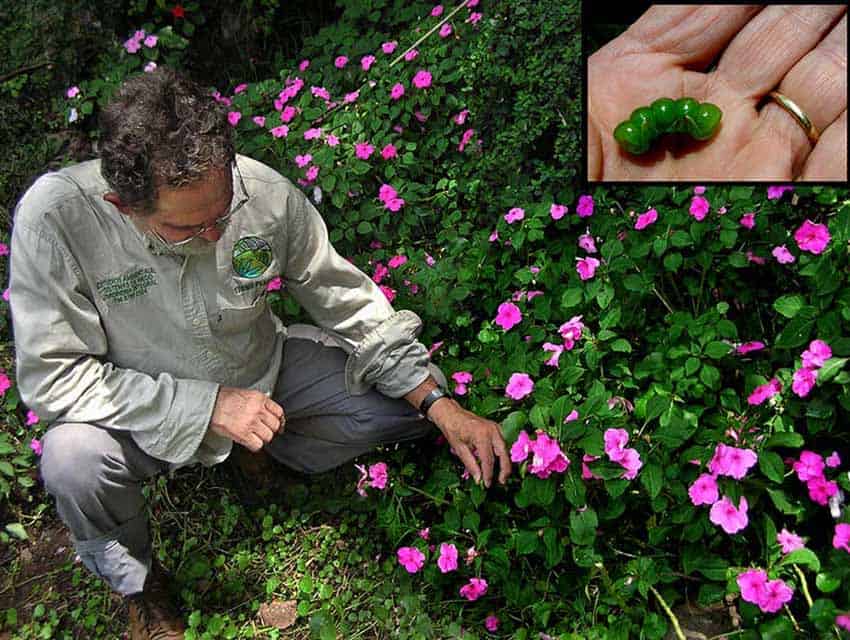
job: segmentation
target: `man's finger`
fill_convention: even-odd
[[[485,487],[488,488],[491,486],[493,475],[494,461],[495,463],[492,444],[489,437],[485,437],[480,439],[476,446],[482,467]]]
[[[457,442],[451,445],[456,454],[472,476],[476,483],[480,481],[481,475],[481,471],[477,463],[468,446],[462,442]]]
[[[270,428],[263,424],[256,426],[253,431],[256,436],[264,443],[268,443],[274,438],[275,432]]]
[[[275,416],[269,412],[259,414],[258,418],[262,425],[269,429],[274,434],[278,432],[281,428],[281,423],[279,419]]]
[[[284,411],[282,407],[276,402],[270,398],[266,398],[264,405],[266,409],[276,416],[278,420],[284,419]]]
[[[499,482],[503,485],[506,483],[507,479],[511,472],[511,460],[505,443],[500,432],[496,432],[493,437],[493,448],[500,461],[500,467]]]
[[[245,440],[240,443],[252,452],[256,453],[258,451],[262,449],[263,445],[263,441],[255,434],[251,433],[246,436]]]

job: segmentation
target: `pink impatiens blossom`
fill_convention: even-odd
[[[841,463],[841,458],[837,452],[833,451],[833,452],[830,456],[826,458],[826,466],[830,468],[838,468]]]
[[[472,381],[473,377],[471,373],[466,371],[459,371],[452,374],[452,378],[456,384],[454,391],[455,395],[465,395],[467,392],[467,385]]]
[[[756,453],[752,450],[733,447],[720,443],[716,447],[714,455],[708,466],[708,470],[713,474],[718,475],[729,476],[738,480],[743,479],[749,469],[755,465],[758,458]]]
[[[499,618],[494,615],[489,615],[485,620],[485,627],[488,631],[493,632],[498,631],[499,622]]]
[[[321,128],[309,128],[304,133],[304,139],[307,140],[317,139],[322,136],[322,132]]]
[[[42,445],[40,439],[32,438],[29,446],[36,456],[42,456]]]
[[[843,550],[850,553],[850,524],[840,523],[835,526],[832,544],[835,549]]]
[[[339,56],[335,58],[334,63],[335,67],[340,69],[344,67],[345,67],[348,62],[348,58],[345,56]]]
[[[423,553],[414,547],[400,547],[397,552],[397,556],[399,563],[403,565],[408,572],[412,574],[418,572],[424,564],[425,557]]]
[[[763,570],[751,569],[738,574],[736,581],[741,591],[741,596],[744,601],[754,604],[758,604],[762,596],[767,580],[767,574]]]
[[[629,480],[634,479],[642,465],[639,455],[636,449],[630,448],[625,448],[629,438],[627,430],[622,429],[607,429],[603,435],[604,441],[604,449],[610,460],[618,463],[624,467],[625,471],[622,477]]]
[[[298,112],[297,108],[289,105],[282,109],[279,117],[282,122],[289,123],[296,116]]]
[[[296,155],[294,160],[296,164],[300,169],[310,164],[312,160],[312,154],[305,154],[303,155]]]
[[[367,142],[361,143],[355,143],[355,156],[359,159],[365,160],[369,158],[374,151],[374,146]]]
[[[802,483],[823,476],[824,468],[825,464],[822,456],[812,451],[804,450],[800,455],[800,459],[793,464],[793,469],[796,473],[798,478]]]
[[[585,233],[579,237],[578,242],[578,246],[585,250],[588,253],[593,254],[597,252],[597,248],[594,242],[593,238],[589,233]]]
[[[458,151],[463,153],[464,148],[470,141],[474,135],[475,130],[470,128],[465,131],[462,135],[461,141],[458,146]]]
[[[759,405],[770,398],[781,392],[782,386],[781,382],[777,378],[772,378],[768,383],[756,387],[748,397],[748,403],[751,405]]]
[[[694,195],[702,195],[706,192],[706,187],[704,186],[695,186],[693,191]]]
[[[241,112],[235,111],[229,111],[228,114],[228,121],[232,126],[236,127],[242,116]]]
[[[396,296],[396,290],[392,288],[385,285],[379,285],[379,288],[385,296],[390,303],[392,303]]]
[[[524,209],[517,207],[515,207],[510,209],[504,217],[505,221],[510,224],[516,221],[524,219],[525,213]]]
[[[375,56],[371,55],[366,55],[361,58],[361,66],[364,71],[368,71],[372,65],[376,60]]]
[[[439,17],[443,12],[444,8],[442,5],[438,4],[433,7],[430,15],[433,17]]]
[[[369,467],[369,475],[371,482],[371,487],[383,490],[384,488],[385,490],[388,477],[387,472],[387,467],[386,463],[380,462]]]
[[[510,451],[510,457],[512,462],[520,463],[526,460],[531,451],[532,441],[526,431],[520,431],[516,440],[512,445]]]
[[[792,383],[792,391],[800,397],[804,397],[808,395],[814,387],[816,383],[817,371],[806,367],[803,367],[794,371]]]
[[[582,315],[574,316],[560,326],[558,330],[564,341],[564,348],[567,350],[572,350],[576,341],[580,340],[585,325],[581,322]]]
[[[701,474],[688,489],[689,496],[693,505],[697,506],[702,505],[712,505],[719,499],[718,486],[715,477],[710,474]]]
[[[391,258],[387,263],[389,268],[394,269],[406,264],[408,260],[407,256],[399,254],[401,255],[396,255]]]
[[[388,160],[394,158],[398,156],[396,147],[392,143],[385,145],[381,151],[381,155],[384,160]]]
[[[282,287],[282,279],[279,275],[268,282],[266,289],[268,291],[279,291]]]
[[[553,203],[550,208],[550,215],[552,219],[557,220],[562,219],[567,212],[567,206]]]
[[[415,87],[419,89],[424,89],[430,87],[432,83],[432,75],[429,71],[425,70],[419,70],[414,76],[412,82]]]
[[[770,613],[776,613],[788,602],[793,598],[793,590],[789,587],[780,579],[767,581],[763,589],[763,593],[758,605],[763,612]]]
[[[712,505],[709,516],[711,522],[719,526],[728,534],[733,534],[745,528],[748,524],[748,515],[747,517],[748,504],[745,497],[741,496],[738,507],[736,507],[728,497],[723,497]]]
[[[786,191],[793,191],[794,186],[778,185],[767,186],[767,197],[771,200],[780,199]]]
[[[454,544],[446,543],[442,543],[440,546],[440,554],[437,561],[438,566],[441,572],[445,573],[456,570],[458,566],[458,554],[457,549]]]
[[[287,125],[282,125],[272,128],[270,132],[274,138],[287,137],[289,129]]]
[[[805,544],[802,538],[794,533],[788,531],[784,527],[777,535],[777,541],[781,548],[783,553],[787,554],[793,551],[804,548]]]
[[[808,349],[802,352],[802,361],[803,367],[814,369],[822,367],[828,359],[832,357],[832,350],[826,342],[816,339],[811,342]]]
[[[521,311],[517,306],[510,302],[506,302],[499,305],[497,315],[494,322],[506,331],[518,324],[522,321],[522,315]]]
[[[26,426],[32,426],[38,423],[40,419],[36,413],[32,410],[28,410],[26,421]]]
[[[265,125],[265,117],[263,116],[252,116],[252,121],[260,127],[264,127]]]
[[[398,45],[397,41],[390,41],[382,44],[382,49],[383,53],[388,55],[394,52]]]
[[[551,352],[553,355],[549,359],[544,362],[547,366],[559,367],[559,358],[564,349],[563,345],[546,342],[542,347],[544,351]]]
[[[426,527],[418,531],[418,533],[419,537],[426,541],[429,540],[430,536],[430,527]]]
[[[482,578],[471,578],[468,584],[464,585],[459,591],[460,595],[466,598],[470,601],[474,601],[486,594],[488,586],[487,581]]]
[[[765,343],[758,341],[749,341],[738,346],[736,350],[737,354],[743,355],[749,352],[754,351],[760,350],[765,348]]]
[[[830,234],[826,225],[814,223],[807,219],[794,233],[794,237],[797,244],[800,249],[818,255],[824,251],[830,240]]]
[[[810,479],[806,484],[810,499],[814,502],[823,506],[827,506],[829,502],[829,498],[837,494],[838,490],[838,485],[833,481],[828,480],[823,476]]]
[[[505,392],[506,396],[515,400],[519,400],[532,393],[534,386],[534,382],[528,374],[524,373],[513,373],[510,377]]]
[[[75,85],[76,86],[69,87],[66,92],[66,97],[70,99],[75,97],[79,95],[80,91],[79,87]]]
[[[449,37],[452,33],[453,29],[451,23],[447,23],[443,24],[439,31],[439,37],[444,38]]]
[[[648,226],[652,224],[657,220],[658,215],[656,209],[652,208],[646,212],[638,216],[638,217],[634,226],[635,230],[641,230]]]
[[[789,264],[794,263],[796,259],[790,252],[785,245],[781,245],[774,248],[771,253],[776,259],[780,264]]]
[[[847,631],[850,631],[850,614],[842,614],[836,616],[835,623],[838,627]]]
[[[404,55],[404,60],[408,62],[414,60],[417,56],[418,58],[418,50],[414,49],[407,51]]]
[[[600,264],[600,261],[592,257],[587,257],[582,259],[576,258],[577,262],[576,268],[581,280],[587,280],[593,278],[597,269]]]
[[[740,224],[748,229],[753,229],[755,226],[755,213],[747,213],[742,216],[740,220]]]
[[[12,387],[11,381],[8,376],[4,373],[0,372],[0,397],[4,396],[7,390]]]
[[[576,209],[578,215],[583,218],[592,216],[594,211],[594,201],[592,195],[581,195],[579,199]]]
[[[692,198],[689,213],[698,221],[702,221],[706,216],[710,207],[709,202],[703,197],[698,195]]]
[[[404,95],[405,91],[404,87],[401,83],[396,83],[391,89],[390,95],[393,100],[398,100]]]
[[[558,441],[550,437],[542,431],[538,431],[537,437],[530,445],[532,457],[531,462],[528,468],[529,472],[542,479],[548,478],[554,472],[562,473],[569,467],[570,462],[563,453],[560,448]]]

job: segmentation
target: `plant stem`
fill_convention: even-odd
[[[429,36],[446,22],[452,18],[458,11],[467,5],[468,0],[466,0],[456,7],[456,8],[421,37],[417,41],[390,63],[389,67],[391,68],[398,62],[409,52],[414,49]]]
[[[674,632],[678,640],[687,640],[687,639],[680,626],[678,619],[660,594],[654,587],[650,585],[650,590],[657,598],[662,608],[670,619],[674,629]]]
[[[432,500],[441,506],[449,504],[445,499],[439,498],[428,493],[411,485],[405,484],[403,482],[402,486],[406,489],[422,495]]]
[[[801,587],[806,601],[810,609],[813,605],[813,601],[810,594],[805,576],[801,569],[795,564],[791,564],[801,580]]]
[[[794,627],[795,631],[799,632],[800,628],[798,623],[787,605],[785,603],[784,608],[787,614],[791,620]]]

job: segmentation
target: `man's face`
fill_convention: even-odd
[[[194,255],[210,253],[215,250],[215,244],[223,234],[223,229],[215,224],[216,220],[228,214],[233,198],[232,177],[230,168],[212,170],[201,180],[193,184],[181,187],[161,187],[155,212],[149,216],[132,216],[133,221],[140,230],[150,237],[157,252],[170,253],[181,255]],[[162,242],[160,238],[168,243],[180,242],[193,237],[203,229],[202,233],[184,245],[174,247]]]

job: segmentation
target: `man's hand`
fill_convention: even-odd
[[[276,433],[284,428],[285,418],[282,407],[262,392],[221,386],[216,402],[209,428],[217,434],[229,438],[254,452],[258,451],[273,438]]]
[[[492,482],[495,457],[498,457],[500,470],[499,479],[500,484],[505,485],[512,469],[510,458],[499,424],[478,416],[461,407],[454,399],[445,398],[435,401],[428,414],[445,436],[449,443],[477,483],[482,479],[482,467],[485,487],[489,488]],[[482,461],[480,468],[476,456]]]

